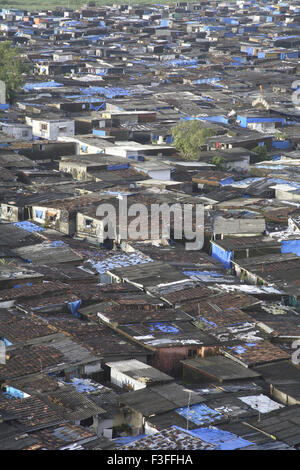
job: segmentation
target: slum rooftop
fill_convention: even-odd
[[[12,103],[7,98],[4,82],[0,82],[0,450],[142,450],[147,449],[226,450],[292,450],[300,448],[300,355],[297,348],[300,338],[300,118],[298,96],[300,77],[300,2],[240,1],[151,4],[87,5],[76,9],[42,6],[33,10],[5,7],[0,10],[0,44],[8,40],[27,66],[20,91]],[[203,207],[202,243],[193,250],[187,250],[188,234],[183,239],[176,229],[179,218],[153,219],[151,210],[154,205]],[[179,124],[197,121],[209,136],[190,160],[178,150],[172,131]],[[110,222],[99,208],[102,203],[116,210],[116,230],[107,234]],[[137,222],[135,209],[148,211],[143,224]],[[130,214],[125,221],[118,212],[121,204],[126,204]],[[199,228],[199,221],[192,219],[192,229]]]

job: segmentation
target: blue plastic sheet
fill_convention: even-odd
[[[192,422],[200,426],[204,424],[212,423],[222,418],[222,415],[218,412],[214,410],[203,404],[196,405],[192,405],[191,407],[187,407],[177,408],[175,411],[182,416],[187,419],[188,418]]]
[[[82,317],[81,316],[78,312],[79,307],[80,308],[82,301],[80,300],[76,301],[67,303],[72,314],[78,318]]]
[[[280,141],[274,140],[272,142],[272,147],[279,149],[289,149],[291,144],[290,140],[284,140]]]
[[[212,257],[218,260],[219,261],[228,269],[231,267],[231,262],[233,254],[233,252],[231,251],[227,251],[213,243],[212,244]]]
[[[228,348],[233,350],[236,354],[242,354],[246,352],[246,348],[244,348],[241,346],[236,346],[232,347],[228,347]]]
[[[223,277],[223,274],[211,271],[203,271],[197,270],[199,271],[183,271],[183,274],[186,276],[192,276],[203,275],[213,277]]]
[[[132,443],[145,437],[149,437],[145,434],[141,434],[137,436],[128,436],[115,438],[113,441],[114,442],[121,446]]]
[[[127,96],[131,95],[131,91],[123,88],[115,87],[106,88],[102,87],[90,87],[86,88],[83,88],[79,90],[85,95],[103,95],[107,97],[108,98],[113,98],[119,96]]]
[[[53,81],[49,81],[47,82],[40,82],[30,83],[26,83],[23,88],[26,91],[32,91],[37,88],[41,88],[41,89],[45,88],[60,87],[64,85]]]
[[[65,382],[66,384],[71,385],[76,388],[76,391],[80,393],[90,393],[99,389],[87,380],[83,379],[75,378],[70,382]]]
[[[127,164],[113,165],[108,165],[107,168],[108,171],[120,170],[124,170],[129,168],[129,164],[125,163]]]
[[[225,185],[229,185],[233,183],[234,183],[234,179],[230,177],[229,177],[227,178],[226,178],[220,181],[219,183],[221,186]]]
[[[97,106],[94,106],[91,102],[90,105],[90,109],[93,110],[97,111],[105,109],[106,105],[105,101],[104,103],[101,104]]]
[[[216,445],[216,450],[233,450],[238,449],[252,445],[253,443],[238,436],[230,432],[221,430],[215,427],[204,427],[202,428],[196,429],[188,431],[192,436],[199,438],[204,441],[211,444]]]
[[[0,338],[3,343],[4,343],[6,347],[13,345],[13,343],[9,341],[9,340],[4,337],[2,337]]]
[[[155,323],[149,324],[149,327],[150,331],[160,331],[166,333],[176,334],[179,333],[179,329],[169,324],[167,324],[160,322]]]
[[[55,240],[57,241],[52,241],[51,243],[51,247],[61,247],[68,246],[67,244],[60,240]]]
[[[23,398],[25,397],[24,392],[21,391],[11,386],[6,386],[6,394],[10,395],[11,397],[18,398]]]
[[[18,227],[31,233],[37,232],[41,232],[45,230],[44,228],[32,223],[28,221],[23,221],[21,222],[15,222],[14,225]]]
[[[17,284],[12,287],[14,288],[20,288],[25,286],[23,285],[29,286],[29,287],[33,285],[33,284],[29,282],[25,284],[20,285],[22,284]]]
[[[202,316],[200,317],[202,321],[203,321],[207,324],[208,324],[213,327],[217,327],[218,325],[213,322],[206,319],[206,318]]]
[[[300,256],[300,240],[285,240],[281,242],[281,253],[292,253],[298,255],[296,256]]]
[[[43,212],[44,211],[35,209],[35,216],[40,219],[44,218],[43,217]]]

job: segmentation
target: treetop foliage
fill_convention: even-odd
[[[214,135],[213,129],[205,127],[201,121],[197,120],[191,121],[185,121],[179,124],[172,129],[172,136],[174,137],[174,141],[173,146],[181,153],[183,158],[187,160],[194,160],[199,158],[202,148],[206,144],[207,138]]]
[[[12,47],[12,43],[9,41],[0,42],[0,80],[5,82],[6,86],[6,98],[8,102],[12,103],[15,99],[24,81],[22,74],[26,72],[29,72],[30,68],[27,64],[22,61],[20,54],[17,48]]]

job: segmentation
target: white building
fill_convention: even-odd
[[[125,388],[129,390],[138,390],[146,388],[147,386],[151,386],[170,382],[174,380],[172,377],[156,369],[149,365],[137,360],[133,359],[131,360],[121,361],[105,363],[110,368],[111,378],[111,382],[121,388]]]
[[[2,132],[9,135],[21,140],[32,140],[32,127],[28,125],[24,124],[13,123],[13,124],[9,123],[6,123],[2,124]]]
[[[44,119],[46,120],[29,119],[31,118],[26,117],[26,123],[32,126],[33,136],[40,137],[50,140],[57,140],[58,137],[70,136],[74,136],[75,132],[75,125],[74,120],[64,119],[50,120]]]

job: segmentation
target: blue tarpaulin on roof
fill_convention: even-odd
[[[6,347],[13,345],[13,343],[9,341],[9,340],[4,337],[1,337],[0,339],[4,342],[5,346],[8,346]]]
[[[19,288],[24,287],[24,285],[28,286],[32,286],[33,284],[29,282],[25,284],[20,285],[22,284],[17,284],[12,287],[14,288]]]
[[[201,428],[187,431],[193,436],[199,438],[204,441],[211,444],[216,445],[216,450],[233,450],[249,446],[253,444],[253,443],[238,436],[230,432],[221,430],[215,427],[211,427],[209,428]]]
[[[123,164],[115,165],[111,165],[107,166],[107,170],[111,171],[118,170],[124,170],[129,168],[129,164],[127,163]]]
[[[198,425],[201,425],[211,423],[222,418],[222,415],[218,412],[214,410],[203,404],[196,405],[192,405],[191,407],[185,407],[177,408],[175,411],[182,416],[187,419],[188,418],[192,422]]]
[[[94,106],[91,102],[90,105],[90,109],[93,110],[97,111],[105,109],[106,104],[105,102],[97,106]]]
[[[158,323],[153,323],[149,324],[149,329],[152,331],[156,331],[158,330],[167,333],[177,334],[179,332],[178,328],[175,327],[169,324],[165,324],[162,322],[156,322]]]
[[[53,81],[49,81],[47,82],[40,82],[30,83],[26,83],[23,88],[26,91],[32,91],[37,88],[45,88],[60,87],[64,85]]]
[[[214,78],[210,78],[198,79],[194,81],[194,84],[211,84],[221,80],[221,78],[217,77],[212,77]]]
[[[243,347],[243,346],[237,345],[239,346],[227,347],[232,350],[237,354],[242,354],[246,352],[246,348]]]
[[[212,257],[213,257],[218,260],[228,269],[231,267],[231,262],[233,254],[233,252],[231,251],[227,251],[222,248],[219,246],[213,243],[212,244]]]
[[[300,256],[300,240],[283,240],[281,243],[281,253],[293,253],[297,255],[298,256]]]
[[[201,320],[213,327],[217,327],[218,325],[213,322],[206,319],[205,317],[201,316],[201,318],[200,316]]]
[[[115,87],[106,88],[102,87],[90,87],[86,88],[83,88],[79,90],[85,95],[96,95],[96,94],[105,96],[108,98],[113,98],[119,96],[127,96],[131,94],[131,91],[123,88]]]
[[[219,115],[221,116],[204,116],[198,117],[200,116],[194,117],[183,116],[179,119],[184,120],[204,120],[206,121],[219,123],[228,124],[228,119],[223,116]]]
[[[35,232],[40,232],[45,230],[44,228],[32,223],[28,221],[23,221],[21,222],[15,222],[14,225],[22,229],[32,233]]]
[[[145,437],[149,437],[145,434],[139,434],[141,435],[134,436],[130,436],[120,437],[113,439],[113,442],[115,442],[119,445],[121,446],[132,443]]]
[[[291,144],[290,140],[282,140],[284,141],[273,140],[272,143],[272,147],[279,149],[286,149],[290,148],[290,144]]]
[[[25,396],[24,392],[15,388],[11,386],[6,386],[6,393],[15,398],[24,398]]]
[[[229,177],[225,179],[220,181],[219,183],[221,186],[224,185],[229,185],[233,183],[234,183],[234,179],[230,177]]]
[[[96,384],[92,384],[90,379],[80,379],[75,377],[71,379],[71,382],[65,382],[66,384],[71,385],[77,389],[75,390],[79,393],[90,393],[99,390],[99,389]]]
[[[197,118],[201,120],[205,120],[207,121],[219,123],[228,124],[228,119],[224,116],[220,115],[217,115],[213,116],[204,116]]]
[[[57,241],[52,241],[51,244],[52,247],[59,247],[68,246],[67,244],[60,240],[55,240]]]
[[[92,132],[93,135],[97,135],[104,136],[106,135],[106,131],[103,129],[99,130],[101,129],[93,129]]]
[[[183,274],[187,276],[191,276],[202,275],[214,277],[222,277],[223,275],[219,273],[211,271],[192,271],[188,270],[190,271],[183,271]]]

